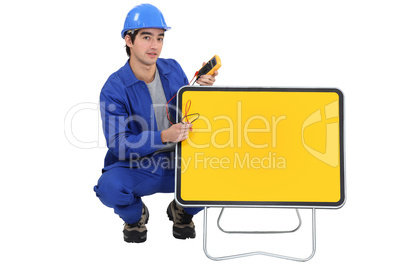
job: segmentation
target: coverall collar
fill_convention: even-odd
[[[129,64],[129,60],[128,59],[125,65],[124,65],[122,69],[123,73],[123,82],[126,87],[128,87],[132,85],[141,81],[142,80],[137,79],[132,70]],[[170,72],[170,70],[169,68],[165,68],[164,64],[159,61],[159,58],[156,63],[159,73],[159,74],[164,76]]]

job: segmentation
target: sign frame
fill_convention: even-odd
[[[191,200],[184,200],[182,197],[182,189],[181,185],[182,181],[181,168],[182,143],[181,142],[176,145],[175,198],[176,202],[185,207],[260,207],[283,208],[330,208],[334,209],[341,208],[346,201],[345,167],[344,132],[344,99],[343,94],[338,88],[281,88],[259,87],[222,87],[214,86],[210,87],[190,86],[184,86],[177,92],[177,105],[178,111],[176,121],[180,122],[182,117],[181,110],[184,109],[185,103],[183,103],[183,94],[190,91],[212,92],[283,92],[287,93],[298,92],[310,92],[337,93],[339,100],[339,154],[340,176],[339,180],[340,190],[340,199],[335,202],[325,202],[285,201],[245,201]]]

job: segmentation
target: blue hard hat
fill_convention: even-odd
[[[121,33],[123,40],[128,30],[132,30],[146,28],[155,28],[167,30],[171,29],[166,24],[163,15],[159,9],[154,6],[150,4],[142,4],[135,7],[129,11],[125,20],[124,27]]]

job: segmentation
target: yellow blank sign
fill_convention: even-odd
[[[178,108],[185,112],[185,106],[191,102],[190,114],[198,113],[199,117],[193,124],[193,130],[186,141],[179,144],[177,152],[176,199],[182,204],[188,206],[256,206],[279,207],[341,207],[345,199],[343,147],[343,95],[338,89],[294,89],[248,88],[192,87],[183,87],[178,94]]]

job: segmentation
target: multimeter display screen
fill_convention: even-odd
[[[201,69],[198,74],[199,76],[202,75],[207,74],[217,63],[215,57],[214,58],[204,65]]]
[[[212,64],[211,67],[212,65],[212,67],[216,65],[216,58],[215,57],[211,60]]]

